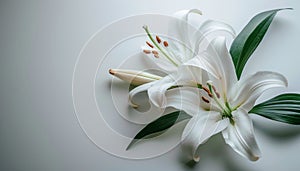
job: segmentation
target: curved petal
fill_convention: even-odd
[[[211,42],[207,51],[200,54],[196,57],[185,63],[185,65],[199,67],[205,70],[214,76],[221,81],[223,93],[226,94],[229,90],[237,81],[237,77],[236,77],[234,65],[231,58],[226,46],[226,41],[224,37],[219,37],[217,38],[216,38]]]
[[[202,11],[201,11],[198,9],[191,9],[187,10],[183,10],[177,11],[178,12],[174,13],[174,16],[185,21],[189,21],[188,20],[189,15],[193,13],[196,14],[202,15]]]
[[[223,92],[226,94],[233,85],[237,83],[237,78],[235,72],[235,68],[228,50],[226,46],[226,39],[223,37],[219,37],[215,39],[214,39],[210,45],[208,49],[208,53],[210,54],[210,58],[208,59],[207,60],[214,64],[217,69],[218,67],[218,74],[221,78],[221,80],[223,84]]]
[[[190,40],[190,33],[195,31],[195,28],[190,26],[188,23],[189,15],[191,14],[195,14],[202,15],[202,13],[200,10],[196,9],[191,9],[187,10],[182,10],[175,13],[174,12],[174,17],[178,18],[180,20],[176,20],[171,23],[171,26],[169,32],[180,36],[179,39],[180,40],[188,45],[188,47],[191,47]],[[189,30],[192,29],[194,30]]]
[[[167,104],[168,107],[173,107],[179,110],[183,110],[184,111],[188,114],[192,116],[193,116],[201,112],[207,111],[208,109],[212,109],[212,107],[217,105],[211,102],[209,103],[204,102],[201,98],[201,97],[205,96],[201,90],[197,88],[187,87],[184,87],[180,88],[172,89],[166,92]]]
[[[254,135],[253,125],[251,119],[248,115],[248,114],[245,110],[239,109],[239,110],[232,112],[232,114],[234,118],[234,124],[230,124],[227,129],[225,129],[222,133],[226,143],[232,147],[234,151],[235,151],[242,156],[247,158],[252,161],[254,161],[258,160],[261,154],[260,150],[256,142]]]
[[[195,14],[202,15],[201,11],[197,9],[192,9],[188,10],[183,10],[179,11],[174,14],[174,20],[170,21],[168,35],[172,37],[173,39],[177,39],[179,41],[177,42],[173,42],[181,54],[182,58],[183,58],[182,61],[186,61],[194,56],[193,50],[194,46],[193,39],[194,41],[193,33],[195,33],[197,29],[191,25],[189,23],[189,17],[191,14]]]
[[[157,82],[159,81],[152,81],[154,82],[150,82],[139,86],[133,89],[129,92],[129,103],[131,106],[136,108],[137,106],[138,108],[138,104],[134,103],[132,99],[135,98],[133,97],[140,93],[146,91],[153,85]]]
[[[173,80],[171,75],[169,75],[165,77],[157,82],[154,86],[150,87],[149,87],[148,91],[148,95],[150,100],[155,106],[163,108],[166,106],[166,98],[165,94],[168,89],[174,85],[175,85],[176,80],[175,82],[174,78]]]
[[[186,126],[183,132],[181,141],[183,152],[185,152],[189,159],[193,159],[194,161],[198,162],[200,158],[198,152],[198,146],[204,143],[212,136],[220,132],[226,128],[229,124],[229,120],[227,118],[222,120],[219,112],[211,112],[207,111],[198,114],[191,119]]]
[[[171,74],[158,81],[153,84],[153,86],[149,87],[148,92],[149,98],[154,105],[158,107],[165,107],[167,104],[166,94],[165,94],[167,90],[173,86],[192,86],[197,87],[197,83],[201,83],[203,82],[202,77],[202,70],[199,68],[186,66],[182,66],[180,67],[179,67],[177,72]]]
[[[230,38],[230,39],[227,40],[229,46],[230,41],[229,40],[231,39],[232,41],[235,37],[235,30],[228,24],[223,22],[212,20],[207,20],[199,27],[197,32],[196,32],[194,37],[196,38],[194,50],[195,53],[198,53],[200,49],[204,50],[206,49],[209,42],[215,38],[222,36],[226,36],[226,38]],[[204,42],[208,44],[205,46]]]
[[[231,90],[229,97],[230,97],[229,101],[230,101],[232,106],[235,108],[241,107],[242,108],[248,112],[254,106],[255,102],[260,96],[263,92],[271,88],[288,86],[287,85],[287,79],[282,75],[278,73],[266,71],[261,71],[263,72],[258,72],[255,74],[251,75],[247,77],[243,77],[235,86],[235,88]]]

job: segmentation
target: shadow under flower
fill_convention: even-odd
[[[274,139],[277,141],[289,141],[293,139],[298,138],[300,135],[300,126],[298,125],[293,125],[282,123],[275,121],[270,120],[263,118],[264,119],[267,121],[253,120],[253,122],[255,129],[259,131],[269,138]]]
[[[179,153],[179,160],[182,164],[184,170],[208,170],[231,171],[248,171],[257,170],[257,168],[250,167],[253,163],[235,153],[228,145],[226,145],[221,134],[219,134],[210,138],[205,144],[201,145],[200,153],[200,157],[202,157],[198,163],[194,161],[185,161]]]

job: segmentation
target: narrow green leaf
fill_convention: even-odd
[[[230,53],[236,70],[236,74],[238,78],[239,79],[242,73],[243,69],[249,58],[258,46],[262,40],[267,31],[275,16],[277,12],[281,10],[291,9],[293,8],[284,8],[280,9],[276,9],[268,11],[263,12],[258,14],[250,20],[250,21],[238,35],[233,42],[230,49]]]
[[[177,111],[172,113],[164,115],[145,126],[141,131],[139,131],[127,147],[126,150],[127,150],[134,144],[139,140],[147,137],[150,135],[164,131],[171,127],[175,124],[184,120],[191,118],[191,116],[181,111]]]
[[[282,94],[255,106],[251,109],[249,113],[253,113],[270,119],[273,120],[277,121],[291,124],[300,125],[300,94],[296,94],[290,93],[292,94]]]

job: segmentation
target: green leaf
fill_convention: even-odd
[[[126,150],[127,150],[134,144],[139,140],[147,137],[156,133],[159,133],[171,127],[175,124],[187,119],[191,118],[191,116],[181,111],[177,111],[172,113],[164,115],[145,126],[141,131],[139,131],[127,147]]]
[[[252,113],[277,121],[291,124],[300,125],[300,94],[282,94],[278,96],[264,102],[253,107],[249,113]]]
[[[236,70],[236,74],[238,78],[239,79],[242,73],[243,69],[249,58],[258,46],[262,40],[267,31],[277,12],[281,10],[291,9],[293,8],[284,8],[282,9],[276,9],[268,11],[263,12],[258,14],[250,20],[250,21],[238,35],[233,42],[230,49],[230,53]]]

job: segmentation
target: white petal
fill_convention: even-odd
[[[232,147],[236,152],[242,156],[247,158],[252,161],[254,161],[258,160],[261,155],[261,153],[255,139],[254,134],[253,125],[250,117],[249,117],[247,112],[241,109],[238,110],[233,112],[232,113],[235,122],[234,125],[230,124],[227,129],[225,129],[222,133],[226,143]]]
[[[208,49],[208,53],[210,54],[210,58],[206,60],[209,60],[217,69],[218,67],[218,75],[222,78],[220,78],[223,84],[223,92],[227,93],[232,86],[232,85],[236,84],[237,80],[237,78],[235,72],[235,68],[228,50],[226,46],[226,39],[223,37],[219,37],[215,39],[214,39],[210,45]]]
[[[156,82],[153,86],[149,87],[148,92],[149,97],[151,101],[155,106],[160,107],[165,107],[167,104],[166,96],[165,94],[168,89],[173,86],[180,85],[193,86],[197,87],[197,83],[201,83],[203,82],[202,77],[202,71],[200,68],[187,66],[183,66],[179,67],[177,72],[171,74]]]
[[[242,108],[248,112],[252,108],[255,103],[255,102],[263,92],[271,88],[287,86],[287,82],[286,78],[282,75],[278,73],[272,72],[264,71],[262,72],[258,72],[255,74],[248,77],[244,77],[237,83],[235,87],[230,93],[229,97],[230,97],[229,101],[231,102],[231,106],[237,108],[237,107],[241,107]]]
[[[198,53],[200,49],[202,51],[206,49],[209,42],[210,42],[215,38],[222,36],[222,37],[225,36],[228,43],[226,44],[229,45],[232,40],[233,40],[235,36],[235,32],[233,28],[229,25],[223,22],[221,22],[213,20],[207,20],[200,26],[198,30],[195,34],[196,41],[195,44],[194,52],[197,53]]]
[[[129,104],[133,107],[138,107],[138,104],[134,103],[132,99],[135,98],[133,97],[140,93],[146,91],[153,85],[157,82],[159,81],[152,81],[154,82],[150,82],[139,86],[133,89],[129,92]]]
[[[177,39],[179,41],[177,42],[173,42],[173,44],[177,46],[177,48],[182,56],[183,57],[183,61],[186,61],[194,56],[192,51],[194,47],[195,38],[193,36],[197,29],[189,24],[189,15],[192,14],[197,14],[202,15],[201,11],[197,9],[192,9],[188,10],[184,10],[176,12],[174,15],[176,18],[169,23],[169,30],[168,35],[172,37],[173,39]]]
[[[169,90],[166,93],[167,102],[167,106],[176,108],[176,109],[185,111],[187,114],[192,115],[192,116],[204,111],[205,109],[209,109],[210,108],[210,104],[206,103],[203,101],[201,101],[201,91],[197,88],[185,87],[181,87],[183,88],[177,88]]]
[[[198,67],[204,69],[218,79],[221,80],[222,86],[222,91],[225,95],[233,85],[237,82],[237,78],[235,72],[234,64],[233,63],[230,55],[226,47],[226,41],[224,37],[218,37],[211,42],[209,47],[206,52],[204,52],[200,54],[196,57],[185,63],[185,65]]]
[[[198,146],[204,143],[212,136],[220,132],[226,128],[229,124],[229,120],[227,118],[222,120],[219,112],[211,112],[207,111],[198,114],[191,119],[186,126],[183,132],[181,141],[183,152],[185,152],[189,159],[193,159],[194,161],[198,162],[200,158],[198,152]]]
[[[188,9],[190,10],[186,10],[176,11],[178,12],[174,13],[174,16],[185,21],[188,21],[188,18],[191,13],[202,15],[202,12],[200,10],[196,9]]]
[[[175,81],[170,74],[162,79],[156,82],[156,84],[148,89],[148,95],[150,100],[155,106],[163,108],[167,105],[166,102],[166,98],[165,93],[167,90],[169,88],[174,85],[175,85]]]

